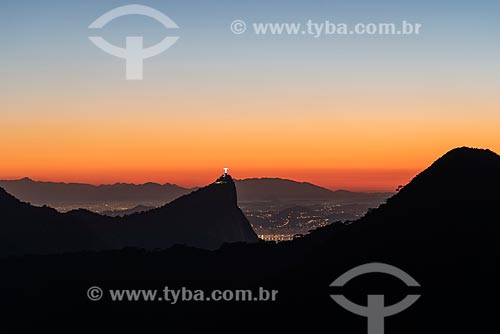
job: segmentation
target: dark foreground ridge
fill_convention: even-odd
[[[209,249],[220,247],[223,243],[244,242],[257,242],[258,239],[247,219],[238,206],[235,186],[230,175],[225,175],[212,184],[181,197],[159,208],[118,218],[113,218],[99,215],[86,210],[77,210],[62,214],[48,207],[36,207],[19,201],[0,188],[0,215],[2,222],[0,226],[0,256],[20,254],[43,254],[89,250],[120,249],[126,247],[137,247],[149,249],[169,247],[176,244],[182,244]]]
[[[337,223],[318,230],[300,239],[275,245],[266,243],[244,244],[227,244],[214,252],[185,247],[175,247],[167,250],[147,251],[138,249],[45,256],[13,257],[1,260],[2,301],[9,312],[20,312],[22,320],[28,318],[39,327],[52,319],[81,327],[92,318],[91,329],[99,321],[100,330],[106,321],[113,328],[128,326],[132,319],[141,330],[160,323],[162,330],[189,333],[204,331],[265,333],[303,330],[309,333],[367,333],[366,318],[350,313],[332,301],[330,283],[348,270],[361,264],[380,262],[396,266],[410,275],[422,286],[417,289],[408,287],[398,279],[383,274],[368,274],[352,280],[339,292],[357,304],[366,305],[367,294],[384,294],[386,306],[395,304],[409,294],[420,294],[421,298],[407,310],[385,319],[385,333],[494,333],[498,331],[496,300],[498,293],[500,249],[498,223],[500,219],[495,191],[500,188],[500,156],[490,151],[460,147],[447,153],[384,204],[361,219],[348,225]],[[86,295],[88,287],[99,286],[104,289],[162,289],[167,284],[170,288],[213,289],[278,289],[277,302],[190,302],[173,305],[163,302],[112,302],[108,296],[97,302],[89,301]],[[17,322],[17,327],[29,325],[25,322]]]

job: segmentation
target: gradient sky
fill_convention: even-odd
[[[190,186],[208,184],[227,166],[234,177],[283,177],[312,182],[332,189],[373,190],[394,190],[451,148],[464,145],[491,149],[500,153],[500,1],[188,1],[40,1],[8,0],[0,2],[0,40],[1,44],[0,81],[0,179],[30,176],[34,179],[99,183],[157,181]],[[125,62],[103,52],[88,41],[90,23],[110,9],[132,3],[149,5],[165,13],[181,27],[173,32],[147,17],[131,16],[116,19],[103,28],[100,34],[112,44],[124,45],[125,36],[144,36],[145,45],[155,44],[167,35],[180,36],[179,42],[160,55],[144,61],[144,81],[125,81]],[[251,22],[304,22],[308,20],[356,23],[413,21],[423,25],[420,36],[326,36],[316,39],[309,36],[257,36],[249,32],[241,35],[233,35],[228,27],[235,18]]]

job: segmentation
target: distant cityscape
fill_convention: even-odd
[[[347,221],[354,220],[364,215],[369,208],[376,207],[380,203],[358,203],[346,204],[325,200],[320,201],[308,200],[306,201],[276,202],[240,202],[239,205],[255,231],[262,240],[279,242],[293,239],[306,234],[315,229],[337,221]],[[67,204],[63,203],[53,206],[57,211],[64,212],[83,208],[101,214],[112,216],[120,216],[148,210],[161,206],[166,203],[155,201],[143,202],[139,205],[135,202],[121,202],[75,203]]]
[[[265,206],[261,203],[241,203],[239,204],[255,231],[261,239],[268,241],[285,241],[302,236],[317,228],[322,227],[337,221],[349,221],[354,220],[364,215],[370,207],[378,206],[378,203],[366,204],[341,204],[331,201],[309,201],[293,204],[289,203],[280,205],[274,204],[268,204]]]

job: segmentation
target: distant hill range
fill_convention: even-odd
[[[138,185],[125,183],[119,183],[108,185],[94,185],[79,183],[45,182],[41,181],[35,181],[29,178],[24,178],[17,180],[4,180],[0,181],[0,186],[15,197],[27,202],[39,205],[43,205],[56,206],[61,204],[84,203],[107,202],[140,202],[159,201],[166,203],[171,201],[194,190],[167,183],[162,185],[155,183],[147,183]]]
[[[320,200],[335,200],[345,202],[351,202],[358,203],[366,200],[373,201],[383,200],[392,195],[392,193],[382,192],[375,193],[357,192],[353,192],[345,190],[338,190],[334,191],[306,182],[299,182],[291,180],[278,178],[252,178],[235,181],[238,191],[238,195],[241,201],[273,201],[278,200],[282,201],[303,199]]]
[[[125,202],[146,206],[146,209],[156,205],[146,205],[151,203],[161,205],[169,202],[196,189],[189,189],[168,183],[164,184],[148,183],[138,185],[122,183],[95,186],[90,184],[35,181],[27,178],[16,180],[0,180],[0,186],[20,200],[37,205],[45,205],[56,207],[67,204],[77,205],[83,203],[114,202]],[[276,178],[253,178],[255,179],[234,180],[238,193],[239,202],[262,201],[313,200],[333,200],[350,203],[359,203],[364,201],[379,202],[389,197],[392,193],[371,193],[353,192],[342,190],[333,191],[308,183]],[[108,212],[113,215],[117,212]]]
[[[256,242],[258,239],[249,222],[237,205],[236,189],[231,176],[225,175],[212,184],[194,191],[175,200],[164,206],[141,213],[137,213],[121,218],[106,217],[86,210],[76,210],[65,213],[60,213],[50,207],[36,207],[20,201],[0,188],[0,255],[35,253],[54,253],[87,250],[118,249],[125,247],[140,247],[149,249],[170,247],[175,244],[183,244],[208,249],[220,247],[223,243],[240,242]]]

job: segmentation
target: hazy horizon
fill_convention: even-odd
[[[66,180],[56,179],[46,179],[27,176],[0,177],[0,181],[19,181],[24,179],[28,179],[35,182],[48,182],[53,183],[76,184],[86,184],[96,186],[122,184],[143,185],[149,183],[153,183],[161,185],[169,184],[188,189],[203,187],[215,181],[222,173],[220,173],[203,183],[190,185],[192,184],[181,181],[180,183],[177,182],[169,181],[168,177],[163,180],[150,180],[142,182],[125,182],[120,180],[111,182],[90,182],[79,179],[78,178]],[[310,184],[327,189],[332,191],[343,190],[361,192],[394,192],[397,186],[389,189],[370,189],[356,188],[352,189],[344,188],[332,188],[313,182],[306,180],[301,180],[277,176],[260,176],[236,177],[229,172],[235,181],[241,181],[255,179],[278,179]],[[411,176],[408,182],[416,175]]]

